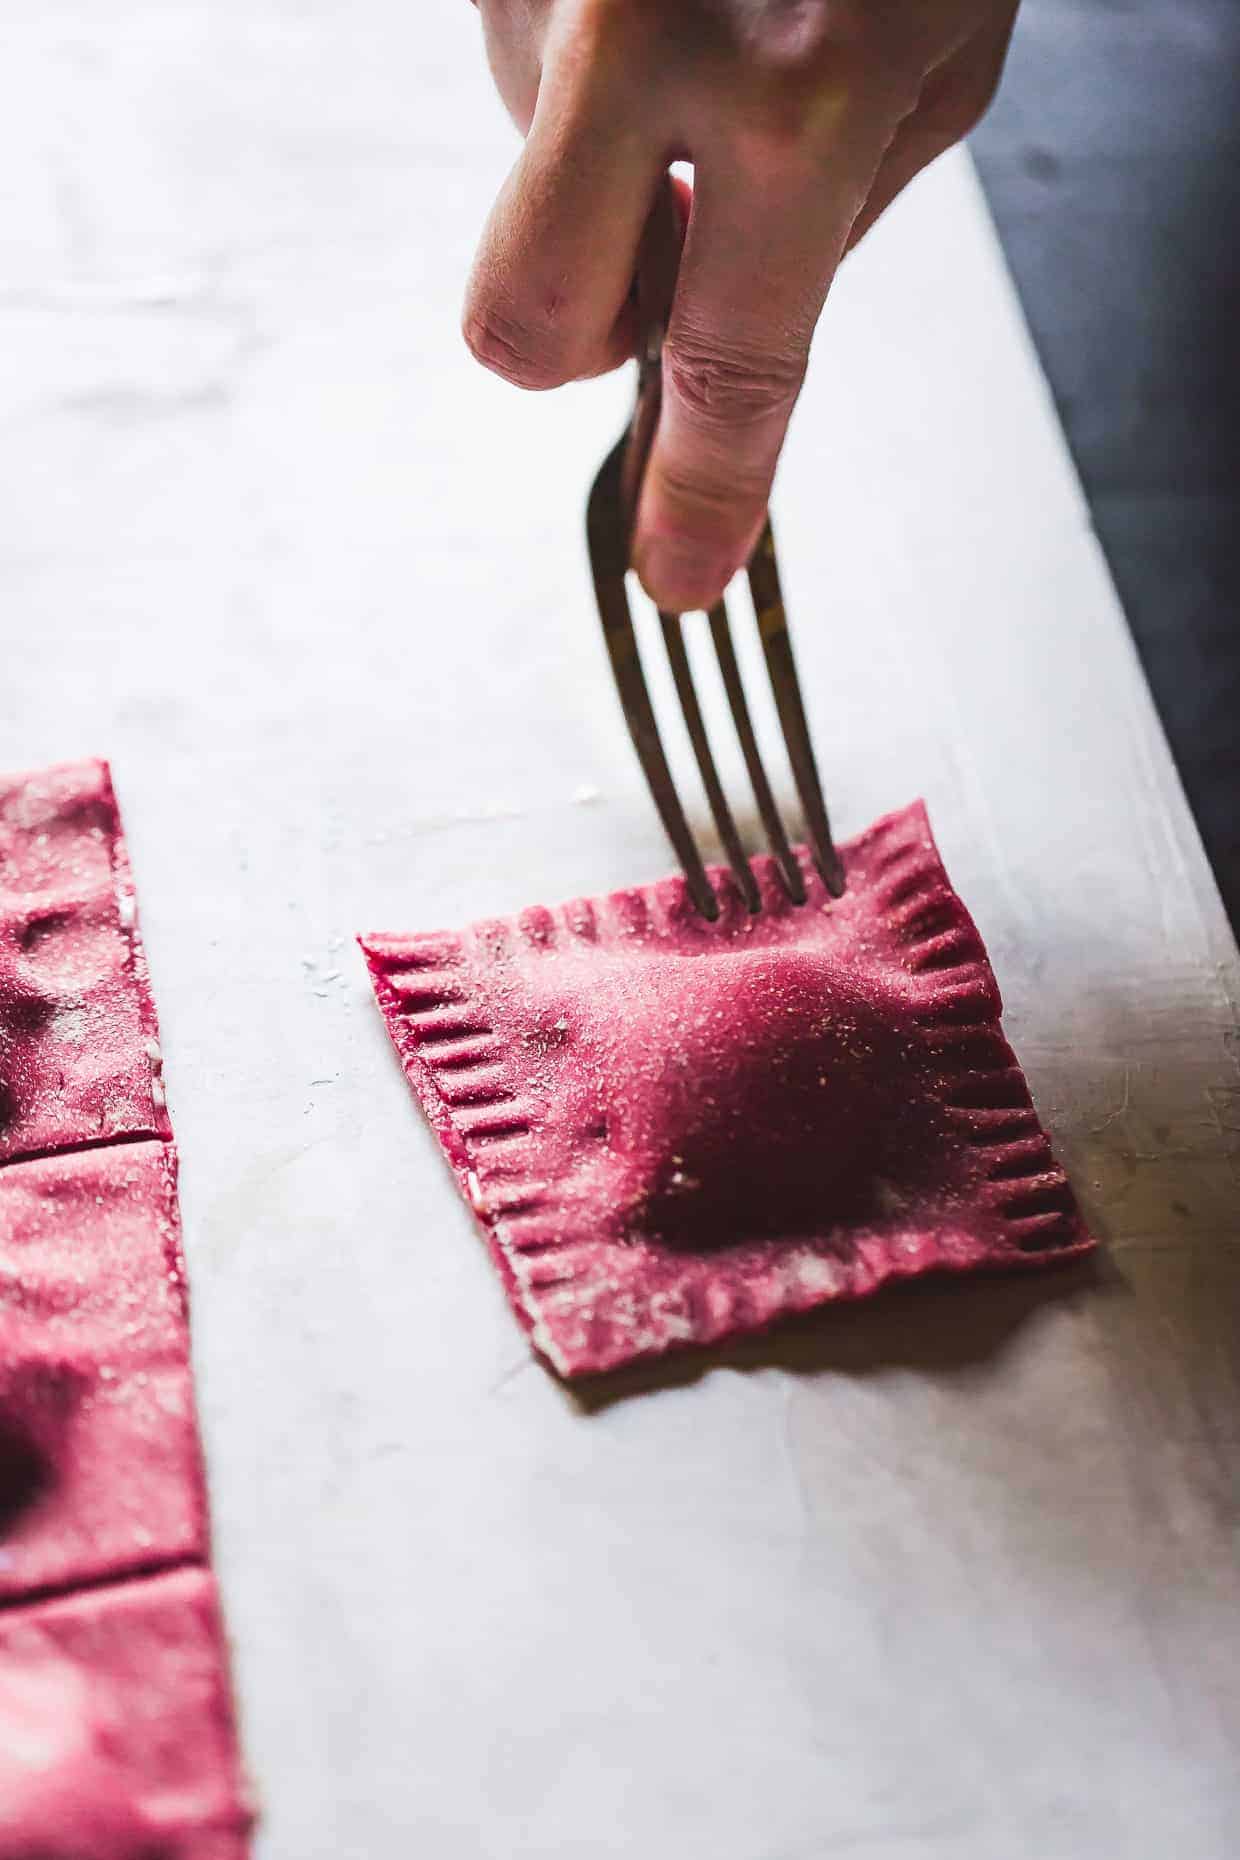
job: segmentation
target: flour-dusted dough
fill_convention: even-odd
[[[106,1146],[0,1168],[0,1492],[6,1515],[0,1527],[0,1600],[101,1581],[206,1555],[206,1514],[193,1404],[173,1147],[153,1140]]]
[[[0,1162],[122,1136],[170,1136],[161,1078],[156,1023],[117,808],[106,763],[90,761],[0,779]]]
[[[174,1154],[164,1102],[154,1013],[123,838],[106,764],[87,762],[0,781],[0,1860],[245,1860],[251,1819],[237,1749],[216,1587],[209,1566],[204,1486],[193,1404]]]
[[[1000,994],[975,926],[947,879],[920,803],[885,818],[843,848],[848,889],[833,901],[806,859],[807,903],[791,905],[769,860],[754,861],[764,908],[751,917],[728,873],[713,875],[722,910],[713,924],[696,914],[681,878],[447,934],[363,938],[378,1000],[411,1082],[483,1227],[515,1308],[547,1362],[566,1377],[600,1372],[680,1346],[714,1344],[799,1312],[934,1270],[1041,1265],[1079,1255],[1092,1245],[1000,1026]]]
[[[0,1860],[210,1860],[245,1860],[249,1820],[237,1760],[216,1586],[206,1569],[187,1568],[145,1580],[105,1585],[35,1606],[0,1611]]]

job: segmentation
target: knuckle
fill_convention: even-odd
[[[737,20],[737,30],[750,56],[762,69],[791,77],[816,74],[826,61],[831,60],[841,44],[847,44],[853,36],[848,0],[799,0],[793,5],[764,5],[746,10]]]
[[[705,426],[732,429],[761,425],[790,414],[804,378],[804,360],[773,351],[763,352],[683,331],[670,336],[663,351],[665,391],[670,391],[697,422]]]
[[[470,301],[462,321],[463,337],[471,353],[483,366],[517,386],[534,391],[548,390],[562,385],[572,377],[572,371],[545,332],[529,319],[490,303]]]
[[[802,0],[801,5],[760,7],[746,50],[751,79],[743,119],[733,131],[736,154],[753,179],[777,183],[781,177],[808,180],[820,172],[824,147],[833,149],[847,123],[881,119],[896,122],[916,105],[923,70],[903,39],[890,30],[886,9],[844,0]]]
[[[824,79],[842,82],[861,79],[875,63],[883,61],[894,37],[908,37],[907,25],[901,25],[899,35],[893,32],[889,8],[874,5],[872,0],[795,0],[794,4],[767,4],[754,9],[741,30],[747,53],[755,69],[793,89],[820,85]]]

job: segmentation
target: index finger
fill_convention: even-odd
[[[763,521],[776,465],[804,375],[814,329],[829,286],[888,139],[878,132],[857,138],[850,159],[843,144],[834,165],[803,154],[771,161],[717,157],[698,164],[693,206],[672,314],[664,344],[662,409],[639,501],[633,548],[634,565],[648,592],[664,610],[681,612],[710,606],[751,551]]]

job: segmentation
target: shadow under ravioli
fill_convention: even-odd
[[[363,939],[378,999],[408,1075],[483,1226],[515,1307],[540,1351],[562,1375],[589,1374],[676,1347],[752,1332],[785,1315],[933,1269],[1035,1264],[1080,1253],[1091,1244],[999,1025],[1000,996],[975,927],[948,882],[920,804],[888,817],[842,849],[849,884],[833,901],[806,859],[807,904],[791,906],[769,861],[754,862],[764,909],[751,917],[727,873],[713,875],[722,910],[713,924],[695,914],[681,878],[447,935]]]

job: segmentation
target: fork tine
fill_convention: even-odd
[[[748,565],[748,577],[759,631],[778,714],[815,862],[831,895],[839,897],[845,889],[844,869],[834,846],[800,690],[781,591],[769,516]]]
[[[760,894],[721,784],[696,693],[679,617],[660,610],[659,616],[665,645],[682,711],[708,801],[730,866],[751,913],[759,912],[761,905]]]
[[[725,603],[721,600],[709,611],[709,624],[718,662],[750,781],[771,850],[780,869],[786,891],[794,903],[804,903],[806,896],[803,876],[789,842],[763,766],[731,638]]]
[[[587,532],[594,585],[607,648],[626,723],[658,814],[682,867],[691,896],[700,913],[713,922],[720,908],[686,819],[664,753],[638,652],[625,585],[628,557],[628,538],[621,505],[620,484],[628,434],[624,435],[605,460],[595,480],[587,506]]]
[[[587,527],[592,573],[607,646],[628,729],[662,823],[681,862],[691,896],[704,917],[714,920],[720,908],[684,814],[665,755],[638,652],[626,590],[632,526],[661,404],[663,338],[674,299],[680,255],[679,227],[670,179],[664,176],[643,231],[636,271],[636,301],[643,338],[634,413],[628,429],[600,467],[587,504]],[[844,891],[844,875],[831,835],[792,654],[768,518],[747,569],[766,664],[815,862],[829,890],[837,897]],[[721,597],[708,616],[713,643],[755,799],[788,896],[797,904],[806,901],[805,877],[791,847],[763,765],[733,647],[726,608]],[[760,909],[760,895],[718,776],[677,617],[660,612],[661,627],[685,722],[721,841],[751,911]]]

